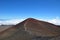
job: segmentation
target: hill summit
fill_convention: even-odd
[[[5,30],[0,33],[0,39],[3,40],[32,40],[32,38],[37,37],[55,37],[59,35],[60,35],[60,28],[53,24],[43,21],[34,19],[35,18],[29,18],[21,22],[14,26],[12,26],[12,27]]]

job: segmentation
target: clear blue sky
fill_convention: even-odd
[[[48,18],[46,17],[50,18],[54,18],[58,16],[59,18],[60,16],[60,0],[0,0],[0,19],[7,19],[20,18],[18,19],[22,18],[26,18],[30,17],[37,18]]]

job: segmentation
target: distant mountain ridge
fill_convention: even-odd
[[[40,20],[40,21],[33,18],[29,18],[21,22],[16,25],[9,28],[1,32],[0,33],[0,40],[32,40],[32,38],[37,37],[55,37],[59,35],[60,35],[60,28],[53,24],[46,22]],[[41,40],[42,40],[42,39],[41,38]]]

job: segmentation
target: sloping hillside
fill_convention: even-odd
[[[60,35],[60,28],[53,24],[46,22],[37,20],[32,18],[29,18],[20,23],[16,25],[5,30],[1,32],[0,33],[0,40],[47,40],[50,39],[48,40],[55,38],[59,35]]]
[[[0,25],[0,32],[5,30],[15,25]]]
[[[27,20],[24,25],[25,29],[25,30],[34,35],[39,36],[57,36],[59,33],[60,35],[59,31],[60,33],[60,28],[56,26],[53,24],[46,22],[37,20],[30,18],[28,19]]]

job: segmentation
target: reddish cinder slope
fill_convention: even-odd
[[[32,18],[28,18],[25,23],[24,26],[26,31],[34,35],[39,36],[55,36],[60,34],[59,31],[60,33],[60,28],[56,26],[53,24],[46,22],[37,20]]]
[[[52,37],[52,36],[57,36],[60,35],[60,28],[53,24],[47,22],[41,21],[32,18],[29,18],[25,20],[24,21],[12,27],[7,29],[7,30],[5,30],[0,33],[0,39],[3,39],[3,40],[9,40],[9,39],[12,39],[12,40],[18,40],[21,39],[21,40],[29,40],[30,37],[32,37],[32,36],[41,36],[41,37]],[[23,37],[23,38],[20,37]],[[31,36],[31,35],[33,35]],[[29,37],[28,37],[29,36]],[[4,39],[5,38],[5,39]],[[13,38],[13,39],[12,38]],[[24,38],[24,39],[23,39]]]

